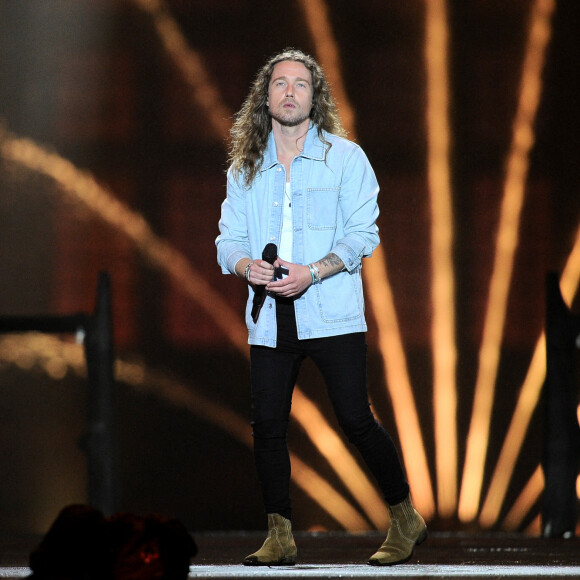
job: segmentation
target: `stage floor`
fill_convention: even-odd
[[[192,533],[200,550],[190,569],[190,578],[222,579],[237,578],[391,578],[456,578],[504,578],[533,579],[548,577],[580,579],[580,539],[546,539],[507,534],[467,534],[432,532],[425,543],[416,548],[413,558],[407,563],[392,567],[376,567],[366,564],[367,559],[383,541],[383,535],[378,533],[351,534],[345,533],[316,533],[296,532],[295,537],[298,548],[298,561],[295,566],[281,567],[247,567],[240,564],[244,556],[256,550],[264,539],[264,532]],[[2,542],[0,556],[0,578],[10,579],[25,578],[31,574],[28,568],[28,555],[41,538],[19,538]]]

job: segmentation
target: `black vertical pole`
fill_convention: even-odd
[[[85,348],[88,375],[86,452],[88,463],[88,503],[108,515],[115,511],[115,454],[113,436],[114,357],[113,338],[111,292],[110,279],[108,273],[102,272],[99,275],[96,306],[94,313],[90,318],[86,329]]]
[[[546,342],[547,370],[543,393],[544,405],[544,445],[542,462],[545,479],[542,512],[542,533],[544,537],[571,537],[575,535],[577,512],[576,481],[578,473],[580,450],[580,430],[577,417],[578,395],[579,390],[575,348],[577,347],[580,334],[580,317],[571,314],[561,295],[558,274],[549,272],[546,279]]]

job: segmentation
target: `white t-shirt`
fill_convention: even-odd
[[[286,261],[292,262],[292,221],[291,190],[290,182],[286,181],[283,212],[282,229],[278,253],[279,257]]]

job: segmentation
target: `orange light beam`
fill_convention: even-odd
[[[132,0],[136,5],[149,14],[160,39],[165,49],[191,89],[194,101],[205,113],[204,121],[208,122],[217,138],[225,139],[229,132],[232,116],[227,106],[223,103],[220,92],[210,78],[200,56],[190,48],[185,37],[161,0]]]
[[[533,413],[538,403],[546,373],[546,339],[544,331],[537,342],[529,369],[519,394],[518,401],[493,474],[480,518],[481,524],[488,528],[496,521],[502,506],[512,474],[524,440]],[[571,305],[580,283],[580,224],[577,230],[575,243],[568,259],[560,281],[560,285],[563,297],[567,303]]]
[[[328,14],[328,8],[324,0],[300,0],[300,5],[305,16],[306,22],[320,62],[324,68],[325,74],[332,89],[332,93],[340,113],[341,120],[347,132],[354,135],[356,119],[354,111],[344,87],[341,70],[342,70],[339,49],[333,34]]]
[[[524,531],[525,534],[529,536],[533,536],[537,537],[541,535],[541,516],[539,513]]]
[[[554,0],[535,0],[531,13],[528,39],[522,73],[517,110],[513,126],[512,141],[508,155],[507,166],[490,290],[484,324],[482,343],[479,354],[479,362],[471,422],[467,440],[467,448],[458,511],[460,520],[464,522],[471,521],[477,517],[483,479],[499,358],[515,252],[518,241],[520,220],[529,161],[529,153],[534,142],[533,126],[541,93],[541,77],[547,44],[550,37],[550,18],[555,6]]]
[[[423,516],[428,519],[434,515],[435,505],[432,486],[423,439],[411,385],[391,291],[383,248],[380,246],[375,250],[373,259],[365,261],[363,272],[367,291],[377,323],[379,338],[379,346],[385,365],[386,380],[392,402],[403,457],[408,476],[414,503]],[[339,51],[329,22],[327,4],[321,0],[301,0],[302,8],[318,55],[338,105],[343,125],[350,134],[355,135],[355,115],[344,86],[340,66]]]
[[[521,389],[517,404],[494,471],[479,520],[483,527],[490,527],[497,521],[514,468],[521,449],[530,420],[539,398],[546,371],[545,350],[545,334],[542,333],[536,345],[529,369]]]
[[[539,464],[530,479],[510,509],[502,524],[502,529],[509,531],[516,531],[525,517],[530,511],[540,496],[544,487],[544,476],[542,468]]]
[[[292,467],[292,479],[303,491],[307,495],[317,503],[334,519],[342,525],[344,529],[351,532],[368,530],[368,523],[358,512],[336,489],[292,452],[290,452]]]
[[[435,515],[435,501],[420,424],[408,371],[405,355],[397,320],[391,288],[388,282],[386,257],[380,246],[376,249],[374,258],[366,263],[367,269],[371,270],[367,279],[367,290],[378,325],[379,347],[385,362],[385,378],[393,406],[393,410],[414,503],[423,516],[428,519]],[[379,264],[372,268],[367,267],[369,263]]]
[[[579,225],[576,234],[575,242],[568,258],[563,272],[560,278],[560,287],[563,298],[568,305],[571,305],[578,290],[580,279],[580,223]]]
[[[431,213],[432,314],[432,345],[434,361],[434,381],[433,390],[438,510],[441,517],[448,518],[455,513],[457,502],[457,408],[455,313],[454,309],[455,297],[453,256],[453,217],[449,154],[450,136],[448,113],[449,100],[448,87],[448,32],[446,0],[427,0],[425,4],[426,10],[425,56],[427,81],[427,105],[426,116],[428,147],[428,177]]]

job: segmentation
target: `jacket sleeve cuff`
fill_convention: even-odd
[[[235,266],[241,259],[249,257],[245,251],[237,250],[227,257],[227,271],[221,270],[226,273],[236,274]]]
[[[360,266],[362,258],[364,254],[364,245],[361,244],[359,248],[354,248],[350,245],[347,245],[342,243],[338,243],[333,250],[333,251],[342,261],[347,271],[352,271],[356,269]]]

